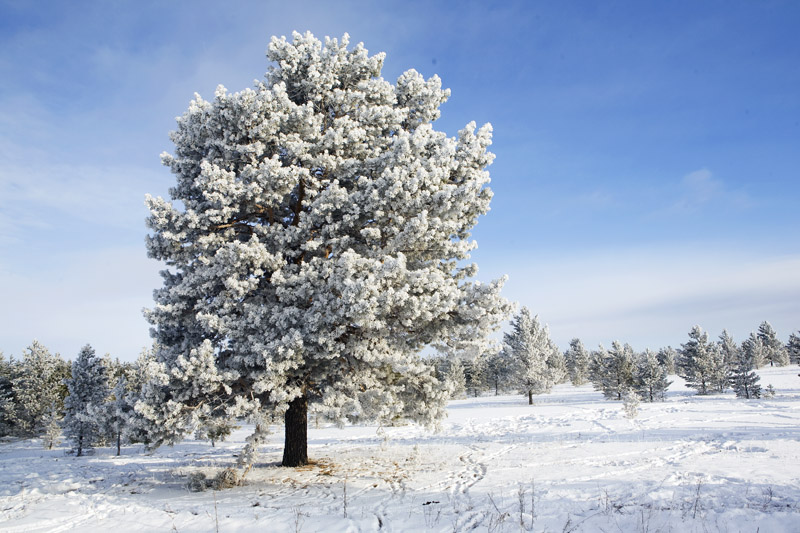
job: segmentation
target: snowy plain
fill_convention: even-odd
[[[664,403],[641,404],[637,418],[625,419],[621,403],[605,400],[589,386],[558,385],[551,394],[537,396],[532,407],[522,395],[488,396],[452,401],[439,433],[415,426],[393,427],[358,426],[341,429],[310,420],[309,453],[315,464],[297,469],[281,468],[282,428],[277,427],[243,486],[218,491],[192,492],[186,487],[189,474],[199,472],[212,476],[233,463],[248,434],[246,426],[215,447],[206,442],[191,440],[146,455],[141,446],[127,446],[119,457],[108,447],[80,459],[66,454],[67,446],[45,451],[38,439],[0,443],[0,532],[110,531],[247,532],[497,531],[612,532],[647,531],[800,532],[800,367],[761,368],[761,386],[772,384],[777,394],[771,399],[739,400],[732,393],[697,396],[676,376]]]

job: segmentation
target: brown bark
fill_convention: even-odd
[[[284,418],[285,426],[285,440],[282,466],[291,467],[303,466],[308,464],[307,441],[307,400],[306,396],[300,396],[291,402]]]

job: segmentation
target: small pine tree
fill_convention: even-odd
[[[740,346],[735,342],[733,338],[725,328],[719,338],[719,346],[722,352],[725,363],[729,368],[733,368],[737,363],[739,359]]]
[[[640,397],[634,389],[626,388],[621,392],[621,397],[623,404],[623,411],[626,418],[632,419],[637,417],[640,403]]]
[[[485,389],[488,377],[488,369],[487,358],[485,354],[480,353],[473,357],[464,360],[465,387],[469,393],[476,397]]]
[[[798,335],[794,333],[790,334],[786,349],[792,364],[800,364],[800,331],[798,331]]]
[[[758,329],[758,337],[761,341],[764,348],[764,357],[766,362],[769,362],[770,366],[784,366],[790,363],[788,353],[784,345],[779,340],[775,331],[767,321],[763,321]]]
[[[672,375],[676,374],[676,368],[675,363],[678,355],[674,348],[669,346],[660,349],[657,355],[658,360],[660,364],[664,367],[668,375]]]
[[[665,366],[659,363],[657,355],[649,349],[638,355],[634,372],[634,381],[636,390],[641,398],[648,402],[663,401],[667,389],[672,382],[667,380],[667,372]]]
[[[698,393],[703,395],[719,389],[721,380],[725,380],[720,376],[727,376],[727,372],[722,354],[717,344],[709,342],[708,335],[696,324],[689,334],[690,340],[686,343],[681,345],[680,357],[676,364],[680,375],[686,382],[687,387],[696,389]]]
[[[504,336],[504,349],[514,364],[513,379],[521,393],[528,397],[529,405],[533,405],[533,394],[548,393],[557,382],[564,377],[565,369],[563,363],[563,358],[556,357],[555,352],[561,357],[560,352],[550,339],[547,325],[541,325],[537,316],[531,316],[530,311],[524,306],[511,322],[512,331]]]
[[[623,344],[618,341],[613,341],[611,350],[607,351],[601,346],[596,358],[594,374],[596,378],[593,382],[596,390],[601,390],[607,399],[622,400],[623,391],[634,387],[634,368],[635,362],[633,348],[628,344]]]
[[[570,346],[564,355],[571,383],[576,386],[583,385],[589,381],[590,365],[590,355],[579,338],[575,338],[570,342]]]
[[[71,376],[66,382],[68,393],[64,403],[65,408],[64,429],[66,435],[73,442],[73,450],[79,458],[84,452],[92,449],[97,443],[101,436],[100,428],[101,422],[95,414],[97,409],[104,404],[109,393],[107,371],[106,366],[101,359],[97,357],[94,350],[90,345],[86,345],[80,351],[77,358],[73,363]]]
[[[761,393],[761,388],[758,384],[760,378],[755,371],[756,346],[752,343],[745,342],[743,349],[738,351],[738,357],[731,376],[731,384],[735,393],[738,398],[759,398]]]
[[[128,442],[128,420],[134,413],[135,395],[131,394],[126,377],[123,373],[117,379],[116,384],[103,404],[98,406],[94,404],[88,406],[89,414],[98,421],[100,436],[106,441],[116,447],[116,455],[120,456],[122,445]]]
[[[754,368],[759,369],[766,363],[765,350],[761,338],[755,333],[751,333],[747,339],[743,341],[741,349],[749,352],[753,359]]]
[[[464,367],[460,359],[453,357],[450,362],[446,376],[446,382],[451,389],[451,399],[462,398],[466,392],[466,381]]]
[[[13,393],[13,401],[8,407],[6,414],[8,422],[12,425],[14,435],[22,437],[32,437],[41,435],[46,431],[52,430],[53,421],[61,418],[66,390],[64,380],[69,377],[70,366],[57,354],[52,355],[46,347],[35,340],[24,352],[11,379],[11,385]]]
[[[500,390],[508,389],[508,383],[512,374],[513,365],[509,355],[506,351],[501,350],[490,354],[486,360],[486,375],[489,386],[494,389],[495,395],[499,395]]]

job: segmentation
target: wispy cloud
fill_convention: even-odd
[[[678,198],[671,207],[672,210],[681,211],[694,211],[711,205],[743,208],[750,207],[753,203],[751,199],[745,192],[730,188],[723,180],[718,178],[707,168],[702,168],[684,175],[678,185]]]

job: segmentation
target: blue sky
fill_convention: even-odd
[[[167,135],[195,92],[210,98],[217,83],[235,91],[252,85],[269,67],[264,54],[270,36],[309,30],[319,37],[350,34],[353,42],[363,41],[370,52],[387,52],[383,77],[392,80],[409,68],[440,77],[453,93],[435,127],[453,134],[469,121],[493,123],[495,162],[490,168],[495,195],[491,211],[477,226],[479,278],[487,280],[508,273],[505,295],[538,313],[562,348],[575,336],[591,347],[620,338],[640,349],[684,342],[692,325],[699,324],[715,336],[727,327],[740,342],[763,320],[769,320],[784,340],[800,327],[800,105],[800,4],[792,1],[734,2],[393,2],[147,2],[0,2],[0,347],[5,354],[18,356],[34,337],[69,359],[88,341],[100,352],[130,360],[149,342],[148,327],[141,314],[159,283],[158,265],[145,256],[144,194],[165,195],[174,178],[159,162],[159,154],[172,148]]]

